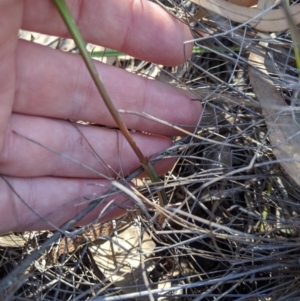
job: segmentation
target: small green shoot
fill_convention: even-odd
[[[282,2],[283,7],[286,14],[286,15],[290,29],[291,37],[293,42],[293,46],[296,63],[297,69],[300,70],[300,57],[299,53],[300,49],[300,36],[299,31],[295,23],[292,18],[290,11],[289,4],[290,1],[288,0]]]
[[[210,53],[211,51],[212,50],[217,51],[223,53],[228,52],[228,50],[236,52],[240,51],[240,47],[238,46],[234,46],[226,48],[224,47],[212,47],[211,50],[198,46],[194,46],[192,54],[201,54]],[[112,57],[129,56],[119,51],[114,50],[110,49],[106,49],[102,51],[94,51],[90,52],[90,56],[93,57],[97,58],[106,57]]]

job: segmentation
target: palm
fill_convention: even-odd
[[[119,173],[127,174],[140,165],[138,160],[120,134],[113,130],[89,126],[73,126],[67,120],[80,120],[107,125],[114,125],[87,72],[80,56],[57,51],[25,41],[18,41],[18,32],[19,28],[60,36],[66,36],[66,30],[51,1],[7,0],[0,3],[0,18],[4,25],[0,33],[0,75],[3,79],[0,84],[1,109],[0,114],[0,146],[2,150],[0,172],[27,204],[24,204],[5,182],[1,180],[0,218],[0,233],[11,230],[38,229],[50,227],[27,207],[28,205],[53,224],[58,226],[73,216],[87,204],[76,205],[84,196],[103,193],[109,185],[107,178],[115,177]],[[77,1],[72,0],[70,6],[86,41],[126,52],[139,58],[167,65],[176,65],[184,60],[182,42],[190,37],[187,28],[152,3],[143,0]],[[192,125],[196,123],[201,109],[198,102],[191,102],[188,96],[166,85],[139,77],[116,68],[97,63],[99,73],[109,93],[117,108],[147,113],[174,123]],[[156,153],[171,145],[171,141],[166,136],[174,134],[174,129],[141,118],[136,115],[124,115],[124,120],[129,128],[156,134],[151,136],[139,133],[134,133],[134,139],[146,156]],[[59,153],[64,154],[64,158],[18,135],[23,135]],[[170,162],[163,162],[157,167],[161,172],[167,168]],[[90,219],[99,213],[95,212],[85,219]],[[115,202],[124,200],[120,195]],[[94,150],[99,157],[93,155]],[[67,160],[67,156],[74,161]],[[88,169],[77,162],[84,164]]]

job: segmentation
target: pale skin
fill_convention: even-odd
[[[17,0],[0,0],[0,9],[0,173],[13,187],[26,204],[49,222],[42,220],[21,201],[1,177],[0,182],[0,232],[48,229],[60,226],[86,207],[87,202],[83,203],[84,196],[99,195],[107,190],[110,182],[105,177],[115,177],[117,173],[127,175],[139,166],[139,160],[120,134],[113,130],[90,126],[79,126],[79,132],[68,120],[80,120],[112,126],[114,123],[95,87],[79,55],[65,53],[18,39],[18,29],[23,29],[62,37],[68,36],[66,28],[51,1]],[[85,1],[73,0],[67,2],[85,40],[92,43],[121,51],[144,60],[171,66],[181,64],[191,53],[192,45],[187,45],[183,52],[183,42],[192,38],[188,27],[173,18],[156,4],[143,0],[93,0]],[[97,62],[96,67],[116,107],[121,109],[147,113],[173,124],[182,124],[191,129],[198,121],[201,111],[200,103],[191,100],[191,95],[162,83],[140,77],[119,69]],[[133,137],[145,156],[156,154],[172,145],[169,136],[176,134],[173,128],[133,115],[126,114],[122,117],[129,128],[154,134],[133,133]],[[89,170],[21,137],[15,133],[23,135],[90,167]],[[169,161],[163,161],[155,166],[159,173],[168,170],[173,163]],[[101,206],[80,222],[85,224],[100,215]],[[120,208],[108,213],[103,220],[119,216],[124,212]],[[114,196],[112,199],[115,205],[124,201],[124,196]],[[87,139],[94,150],[102,160],[93,155],[83,136]],[[113,169],[107,168],[103,161]]]

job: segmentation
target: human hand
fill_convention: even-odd
[[[0,201],[0,232],[34,230],[59,227],[87,206],[86,196],[100,195],[106,191],[110,184],[109,178],[114,177],[119,173],[127,175],[141,164],[123,137],[118,131],[101,127],[78,125],[74,126],[66,120],[81,120],[111,126],[115,125],[96,89],[80,56],[55,50],[29,42],[18,40],[18,30],[22,29],[64,37],[68,36],[66,28],[56,9],[51,1],[13,0],[3,0],[0,4],[1,29],[0,34],[0,115],[0,172],[3,176],[0,181],[1,192]],[[189,29],[152,2],[142,0],[78,1],[68,1],[69,7],[86,42],[92,43],[121,51],[144,60],[166,65],[177,65],[184,61],[183,41],[191,39]],[[115,105],[119,109],[142,112],[149,114],[173,124],[196,125],[202,108],[199,102],[193,102],[188,95],[162,83],[140,77],[107,65],[95,62],[98,71]],[[171,146],[171,140],[166,137],[175,134],[174,129],[137,116],[127,114],[122,116],[128,128],[155,134],[149,135],[137,132],[131,134],[145,156],[150,156]],[[101,211],[100,206],[80,222],[85,223],[97,217]],[[155,167],[160,174],[169,168],[170,162],[162,161]],[[122,209],[116,209],[104,218],[112,218],[122,214]],[[113,196],[114,204],[124,202],[124,196]],[[186,55],[190,55],[192,46],[188,45],[185,50]],[[34,143],[17,134],[23,135],[41,144]],[[90,169],[73,162],[67,158],[80,162]],[[97,154],[98,158],[92,152],[90,145]],[[54,150],[62,155],[53,152],[48,149]],[[40,216],[46,219],[41,221]]]

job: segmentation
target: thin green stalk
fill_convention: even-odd
[[[213,52],[210,50],[216,51],[222,53],[228,52],[229,50],[235,52],[240,51],[241,47],[239,46],[232,46],[227,48],[223,47],[210,47],[210,49],[207,49],[200,46],[195,46],[194,45],[192,54],[202,54],[209,53]]]
[[[283,7],[286,14],[286,15],[290,29],[292,39],[293,43],[294,54],[295,56],[297,69],[300,70],[300,57],[299,53],[300,49],[300,35],[297,27],[295,23],[292,18],[289,7],[289,0],[287,0],[282,2]]]
[[[90,55],[86,49],[86,45],[78,28],[74,21],[74,20],[65,1],[66,0],[53,0],[54,3],[61,16],[67,27],[75,43],[79,50],[96,86],[110,113],[114,119],[120,130],[136,154],[140,161],[145,171],[153,182],[156,183],[160,181],[160,180],[150,162],[148,158],[144,156],[132,137],[121,117],[110,98],[101,80],[90,56]],[[167,199],[164,190],[158,191],[160,201],[160,205],[163,206],[167,204]]]
[[[95,58],[104,57],[118,57],[127,55],[123,53],[118,51],[109,49],[106,49],[102,51],[92,51],[90,54],[91,57],[97,57]]]
[[[119,51],[108,49],[106,49],[102,51],[91,51],[90,54],[91,57],[113,57],[126,56],[126,54]],[[215,51],[222,52],[220,53],[228,52],[228,50],[233,51],[240,51],[240,47],[238,46],[234,46],[226,48],[224,47],[212,47],[211,49]],[[211,51],[200,46],[195,46],[194,45],[192,54],[201,54],[210,53]]]

